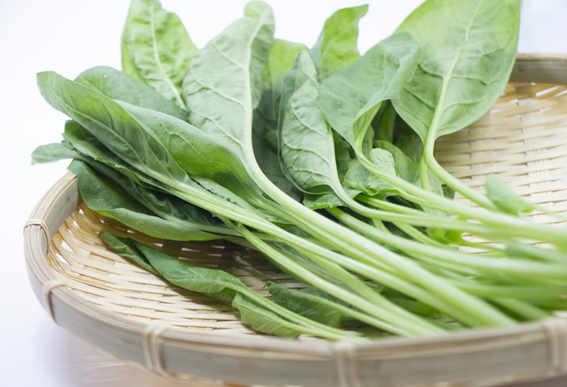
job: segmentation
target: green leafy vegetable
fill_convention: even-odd
[[[272,282],[268,282],[268,289],[275,302],[299,314],[333,327],[339,327],[343,317],[343,312],[334,307],[333,302],[340,301],[336,299],[332,301],[315,294],[303,291],[295,291],[281,285]],[[307,288],[310,289],[318,289],[316,288]]]
[[[311,49],[310,54],[321,74],[321,78],[325,78],[337,72],[344,70],[353,64],[360,56],[357,46],[358,32],[358,22],[367,12],[369,6],[363,5],[358,7],[346,8],[337,11],[330,17],[326,21],[322,31],[314,47]]]
[[[187,119],[187,113],[177,105],[140,81],[122,72],[109,67],[99,66],[85,71],[78,76],[75,81],[84,85],[92,88],[113,99],[123,101],[136,106],[147,108],[167,114],[183,120]]]
[[[476,1],[458,0],[427,0],[418,8],[399,26],[395,34],[410,33],[424,50],[412,81],[405,86],[399,98],[393,100],[394,107],[402,117],[420,136],[425,144],[428,135],[435,139],[440,136],[452,133],[465,127],[476,120],[492,107],[506,86],[516,55],[521,0],[505,0],[497,2],[485,0]]]
[[[428,0],[408,17],[398,29],[396,33],[411,33],[424,50],[414,77],[404,90],[399,99],[392,102],[399,114],[421,138],[425,145],[421,173],[424,188],[428,188],[426,166],[448,185],[483,206],[491,209],[491,202],[452,177],[436,162],[433,154],[434,142],[438,137],[458,131],[477,120],[492,107],[505,88],[516,57],[519,29],[519,17],[521,0],[505,0],[498,2],[481,0],[476,2],[461,0]]]
[[[385,334],[412,336],[437,334],[466,327],[503,326],[546,317],[567,292],[559,283],[567,278],[567,232],[563,228],[533,223],[521,214],[535,210],[565,221],[566,217],[521,199],[495,177],[487,178],[487,197],[469,189],[441,168],[433,158],[433,144],[438,137],[463,128],[488,111],[503,89],[514,60],[518,34],[520,0],[487,1],[429,0],[411,14],[394,35],[380,42],[361,57],[357,49],[358,23],[368,6],[340,9],[327,20],[316,45],[309,51],[303,44],[274,39],[275,22],[270,7],[259,1],[247,4],[244,14],[198,52],[177,16],[164,10],[157,0],[133,0],[122,39],[123,73],[108,67],[91,68],[72,81],[51,72],[38,73],[39,90],[51,105],[71,118],[65,125],[63,143],[40,146],[31,156],[35,164],[73,158],[69,168],[75,173],[83,199],[88,207],[152,237],[184,241],[222,238],[257,251],[284,273],[309,286],[300,292],[269,282],[272,301],[252,291],[238,278],[220,270],[195,267],[134,240],[105,235],[101,236],[114,251],[176,285],[233,305],[244,323],[258,332],[292,338],[307,334],[333,340],[367,340],[376,336],[363,328],[358,334],[340,329],[364,324]],[[473,209],[453,198],[457,192],[483,206]],[[493,243],[481,245],[462,236],[465,232]],[[524,239],[546,242],[548,249],[526,244]],[[461,247],[487,250],[483,255],[467,253]]]
[[[175,102],[180,108],[186,108],[180,90],[188,64],[197,51],[178,16],[162,9],[158,0],[132,0],[122,39],[122,66],[125,73],[146,83],[166,98]]]
[[[528,213],[535,210],[536,206],[533,204],[520,197],[509,188],[504,182],[494,175],[490,175],[485,181],[487,195],[490,200],[502,211],[509,214],[516,215],[520,213]]]

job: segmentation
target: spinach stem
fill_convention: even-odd
[[[300,279],[323,290],[328,293],[338,298],[363,310],[374,317],[388,323],[382,323],[377,327],[392,333],[406,336],[417,335],[424,335],[443,332],[437,328],[405,310],[391,303],[381,296],[373,292],[377,296],[381,299],[380,304],[376,305],[365,300],[336,285],[325,280],[306,270],[277,249],[256,237],[248,230],[240,224],[233,224],[233,227],[237,230],[258,249],[266,254],[280,265],[284,266]],[[419,322],[419,325],[414,322]]]
[[[531,222],[524,218],[519,218],[498,212],[488,211],[484,209],[471,208],[430,192],[425,191],[402,179],[385,173],[378,168],[359,151],[357,154],[359,160],[367,169],[381,178],[394,185],[403,189],[408,193],[402,195],[408,199],[423,206],[433,208],[460,216],[469,219],[477,220],[487,225],[491,225],[501,229],[501,233],[505,232],[514,234],[515,236],[551,242],[558,245],[567,245],[567,231],[554,227],[547,226]]]
[[[397,249],[405,252],[417,259],[425,256],[435,261],[446,262],[468,267],[477,270],[503,273],[511,275],[530,276],[534,275],[552,278],[556,278],[567,279],[567,269],[564,265],[544,264],[536,262],[521,260],[507,260],[495,258],[489,258],[463,253],[456,250],[449,250],[426,245],[394,235],[385,233],[361,221],[337,208],[332,208],[327,211],[346,225],[381,243],[387,244]]]

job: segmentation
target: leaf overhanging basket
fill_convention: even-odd
[[[268,279],[296,289],[304,286],[279,271],[253,252],[221,242],[170,242],[148,237],[91,211],[82,202],[75,177],[69,172],[47,192],[34,209],[24,231],[24,246],[31,284],[38,299],[59,325],[106,352],[125,361],[145,367],[163,376],[200,385],[232,385],[219,380],[242,385],[348,386],[361,387],[434,385],[441,382],[445,386],[486,386],[553,376],[567,373],[567,322],[560,318],[506,328],[471,330],[437,337],[417,338],[389,338],[366,344],[336,343],[310,338],[291,340],[259,335],[245,327],[229,307],[192,292],[177,288],[109,251],[97,235],[106,230],[161,244],[161,250],[188,260],[192,265],[220,268],[238,276],[255,291],[265,294],[261,288]],[[472,187],[482,187],[486,175],[496,174],[522,196],[560,212],[567,210],[567,55],[520,55],[505,93],[490,112],[471,127],[439,140],[437,157],[448,171]],[[537,221],[552,222],[552,218],[535,215]]]

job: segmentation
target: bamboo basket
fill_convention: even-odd
[[[25,254],[31,284],[37,297],[56,323],[87,342],[124,361],[141,366],[162,376],[197,386],[292,386],[343,387],[416,386],[491,386],[503,383],[547,378],[567,373],[567,321],[559,318],[507,328],[470,330],[437,337],[417,338],[388,338],[367,344],[335,343],[309,337],[292,340],[256,334],[243,325],[230,307],[174,286],[109,251],[97,235],[107,230],[148,242],[159,243],[162,250],[196,265],[223,269],[242,278],[247,285],[262,295],[268,295],[261,288],[268,279],[292,288],[304,286],[280,272],[253,252],[221,241],[180,243],[153,239],[90,211],[82,202],[75,177],[69,172],[47,192],[34,209],[24,231]],[[490,112],[469,128],[440,140],[438,144],[438,159],[453,174],[469,185],[481,189],[486,175],[495,174],[528,199],[563,213],[567,210],[567,56],[539,55],[520,55],[505,93]],[[535,214],[536,221],[553,222],[550,217]]]

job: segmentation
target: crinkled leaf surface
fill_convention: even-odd
[[[280,131],[280,159],[283,171],[296,186],[300,190],[307,194],[304,200],[304,204],[311,209],[333,207],[342,204],[341,194],[350,195],[356,195],[359,191],[338,192],[345,190],[340,184],[333,133],[322,113],[318,102],[319,94],[319,85],[316,68],[311,57],[306,53],[301,53],[297,60],[295,82],[295,90],[287,102],[286,111]],[[339,154],[341,158],[343,153],[339,148]]]

